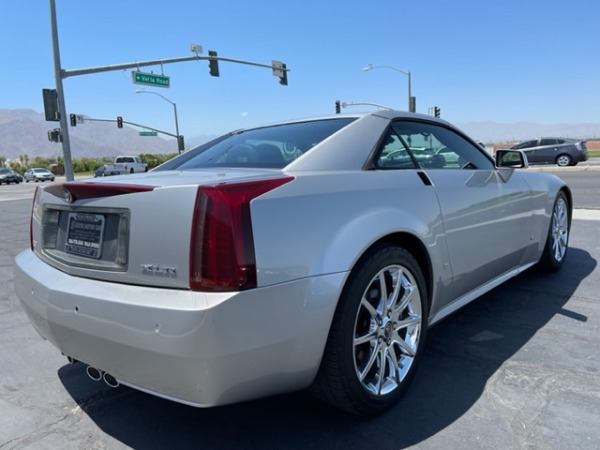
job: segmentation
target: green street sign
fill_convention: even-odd
[[[132,79],[133,83],[166,88],[170,87],[170,79],[168,76],[153,74],[145,73],[137,71],[132,71]]]
[[[157,136],[157,132],[155,131],[140,131],[139,134],[139,136]]]

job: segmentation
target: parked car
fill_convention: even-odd
[[[32,181],[36,182],[40,181],[43,182],[48,180],[53,181],[55,180],[55,176],[48,169],[42,168],[30,168],[25,171],[23,175],[26,182]]]
[[[373,113],[333,115],[237,131],[185,152],[148,173],[53,184],[36,189],[31,218],[31,247],[16,256],[14,286],[26,313],[38,332],[72,361],[80,361],[90,377],[113,386],[124,385],[190,405],[205,407],[228,404],[307,388],[321,400],[353,413],[366,415],[380,413],[398,402],[413,378],[423,354],[428,328],[494,287],[533,266],[555,272],[566,262],[572,213],[572,195],[568,186],[554,174],[517,170],[528,165],[522,151],[498,150],[495,161],[481,146],[447,122],[428,116],[396,111],[378,111]],[[416,154],[425,140],[430,148],[452,148],[464,164],[434,164]]]
[[[147,172],[148,170],[147,164],[143,162],[141,158],[137,156],[117,156],[114,161],[114,163],[104,165],[104,174],[109,175],[130,174],[134,173]]]
[[[97,167],[94,171],[94,177],[102,177],[106,175],[106,168],[105,165]]]
[[[15,172],[7,168],[0,168],[0,185],[4,183],[4,184],[8,184],[13,183],[18,184],[21,180],[19,175]]]
[[[11,170],[16,177],[18,178],[19,182],[23,182],[24,180],[23,176],[19,173],[13,170]]]
[[[529,164],[555,164],[559,166],[570,166],[588,160],[588,153],[585,139],[581,140],[566,138],[540,138],[522,142],[511,147],[511,149],[517,149],[522,151],[526,154]]]

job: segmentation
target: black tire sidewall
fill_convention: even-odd
[[[568,253],[568,244],[570,236],[571,224],[572,218],[570,212],[570,207],[568,199],[564,192],[559,192],[553,204],[544,250],[540,262],[541,267],[548,271],[558,271],[563,265]],[[568,221],[568,225],[569,229],[567,237],[567,247],[562,259],[559,261],[555,258],[553,248],[552,225],[553,217],[557,205],[560,199],[564,201],[569,214]]]
[[[426,337],[428,310],[428,306],[426,286],[422,272],[417,263],[410,253],[400,247],[391,245],[382,245],[374,249],[353,272],[344,290],[336,313],[339,317],[339,332],[337,339],[342,340],[337,344],[342,351],[340,362],[340,374],[341,380],[359,413],[370,415],[377,414],[384,411],[398,402],[412,381],[422,355]],[[383,268],[395,264],[400,265],[410,272],[414,278],[420,291],[421,299],[422,320],[419,341],[416,354],[409,372],[396,390],[384,396],[375,396],[368,392],[361,384],[356,375],[354,361],[353,347],[354,331],[357,312],[360,306],[362,296],[375,275]]]

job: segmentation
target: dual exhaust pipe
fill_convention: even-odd
[[[97,381],[103,380],[107,385],[113,388],[118,387],[120,383],[115,377],[110,374],[99,369],[91,366],[86,366],[86,372],[90,379]]]
[[[86,368],[86,372],[90,379],[94,381],[98,381],[102,380],[110,387],[115,388],[120,385],[119,381],[113,376],[110,374],[97,368],[88,365]],[[68,356],[67,357],[69,364],[73,364],[79,362],[72,357]]]

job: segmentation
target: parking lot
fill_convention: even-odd
[[[13,257],[29,245],[28,224],[35,183],[0,187],[1,232],[0,243],[0,449],[45,448],[80,449],[166,448],[373,449],[417,448],[421,449],[482,448],[596,449],[600,440],[599,416],[600,406],[600,241],[598,237],[600,204],[575,211],[567,263],[558,274],[549,275],[531,270],[488,293],[430,330],[425,357],[410,391],[396,408],[377,418],[366,419],[347,415],[320,403],[303,392],[214,409],[198,409],[164,400],[126,387],[112,388],[88,379],[81,364],[71,364],[35,332],[21,308],[12,285]],[[600,202],[587,191],[575,191],[575,202]],[[600,171],[585,179],[600,189]],[[564,173],[565,179],[580,177],[580,167]]]

